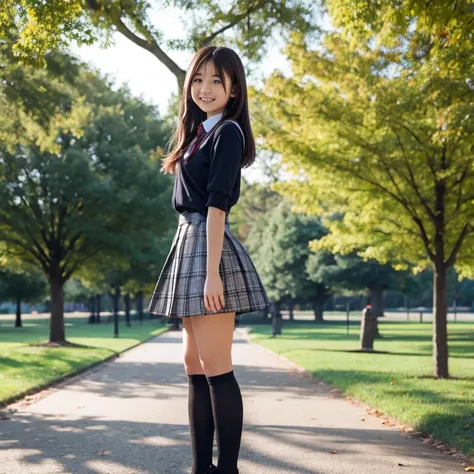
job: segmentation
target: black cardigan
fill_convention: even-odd
[[[209,206],[215,207],[229,213],[231,208],[237,203],[240,193],[241,168],[243,153],[243,134],[237,125],[231,122],[226,122],[217,126],[205,143],[185,162],[183,155],[177,163],[172,201],[173,209],[179,213],[188,212],[197,212],[207,216]]]

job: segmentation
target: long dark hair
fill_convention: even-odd
[[[225,78],[224,73],[230,77],[232,86],[236,86],[236,98],[231,97],[223,114],[222,120],[236,120],[241,127],[245,137],[245,147],[242,162],[242,167],[249,167],[255,160],[255,143],[250,123],[247,86],[243,64],[236,52],[227,47],[205,46],[196,52],[187,71],[180,106],[177,126],[173,136],[170,141],[170,152],[163,160],[161,171],[172,174],[176,172],[176,164],[195,136],[197,128],[207,117],[206,113],[201,110],[194,102],[191,96],[191,88],[194,77],[203,63],[212,60],[217,73],[220,77],[225,88]]]

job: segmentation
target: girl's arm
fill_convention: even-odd
[[[220,263],[223,245],[223,241],[225,221],[225,212],[218,208],[214,207],[209,207],[206,227],[207,241],[207,274],[219,274],[219,263]]]
[[[219,271],[219,264],[221,259],[223,244],[225,221],[225,211],[215,207],[209,207],[206,226],[207,242],[207,276],[205,290],[205,305],[207,309],[215,312],[222,308],[225,304],[223,293],[223,286]]]
[[[223,285],[219,273],[219,265],[222,253],[225,224],[225,215],[229,201],[232,196],[234,186],[240,170],[243,150],[243,141],[240,130],[233,123],[227,123],[219,127],[215,132],[207,190],[209,194],[207,202],[208,212],[206,228],[207,240],[207,277],[204,292],[204,302],[206,309],[214,312],[220,310],[225,304],[223,293]]]

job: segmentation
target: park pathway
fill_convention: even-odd
[[[21,404],[5,419],[0,419],[0,474],[105,473],[112,474],[125,473],[185,474],[190,472],[191,458],[187,413],[187,383],[182,362],[182,333],[168,332],[125,353],[121,356],[59,385],[44,397],[28,405]],[[463,466],[450,457],[391,427],[384,426],[381,419],[367,414],[364,406],[353,403],[298,371],[295,365],[248,341],[245,327],[235,330],[233,351],[234,371],[240,384],[244,400],[244,429],[239,467],[241,474],[392,473],[463,473]]]

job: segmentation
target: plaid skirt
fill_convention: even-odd
[[[219,266],[219,273],[223,283],[225,306],[216,313],[207,310],[204,305],[204,287],[207,274],[206,270],[207,258],[206,216],[196,212],[187,212],[179,215],[179,224],[168,255],[157,282],[149,304],[148,311],[154,314],[169,317],[188,317],[200,315],[234,312],[240,314],[261,310],[268,306],[270,302],[257,271],[246,250],[231,232],[229,226],[228,213],[225,218],[223,246],[221,260]]]

